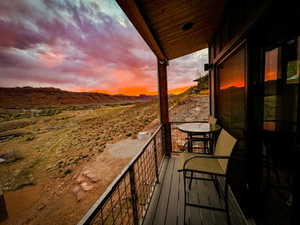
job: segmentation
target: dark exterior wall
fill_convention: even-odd
[[[255,21],[258,16],[262,13],[267,6],[269,1],[253,0],[246,0],[242,1],[238,0],[232,0],[227,3],[224,13],[223,18],[218,30],[210,41],[210,45],[212,48],[212,53],[211,55],[212,59],[216,59],[218,55],[222,53],[223,50],[232,45],[232,41],[235,41],[241,33],[248,29]]]
[[[228,1],[226,9],[224,13],[222,23],[209,43],[210,49],[210,57],[209,62],[214,64],[214,70],[210,71],[212,77],[210,86],[214,87],[211,92],[211,102],[217,104],[211,108],[215,109],[216,115],[221,117],[220,123],[225,125],[230,133],[235,133],[235,130],[225,124],[231,121],[222,121],[225,113],[218,109],[218,96],[221,92],[218,86],[218,82],[220,74],[218,71],[222,63],[233,56],[235,51],[242,42],[246,42],[245,73],[245,87],[244,91],[245,109],[245,116],[244,132],[236,135],[246,144],[238,146],[233,153],[243,160],[233,162],[232,167],[230,171],[231,185],[236,197],[245,213],[254,214],[260,211],[259,199],[262,197],[259,191],[262,162],[261,151],[261,132],[263,119],[264,67],[264,52],[273,48],[290,39],[300,35],[299,24],[300,19],[299,6],[291,1],[285,3],[277,1],[255,1],[247,0],[245,1]]]
[[[244,39],[243,33],[250,25],[254,21],[253,16],[264,5],[259,1],[245,1],[229,1],[227,5],[224,13],[222,22],[214,37],[210,42],[210,63],[214,63],[215,69],[211,71],[212,77],[211,82],[211,86],[215,87],[212,92],[212,102],[216,104],[211,108],[215,109],[215,114],[223,127],[233,135],[239,139],[239,143],[232,154],[241,160],[232,160],[229,172],[229,177],[232,189],[236,197],[246,214],[247,212],[248,192],[247,187],[248,183],[247,179],[246,156],[247,155],[245,134],[247,129],[246,117],[247,105],[247,83],[248,79],[247,74],[248,69],[247,65],[248,43],[246,42],[239,46]],[[237,79],[243,83],[242,87],[234,87],[235,84],[232,84],[233,87],[221,90],[221,86],[227,83],[225,79],[232,79],[233,83]],[[221,78],[220,76],[227,76],[227,78]],[[230,73],[231,69],[233,72],[231,77]]]

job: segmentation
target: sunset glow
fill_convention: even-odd
[[[266,52],[265,63],[265,81],[270,81],[278,79],[278,48],[277,48],[270,51]]]
[[[136,87],[128,87],[130,88],[126,88],[116,91],[116,92],[104,90],[99,90],[101,89],[95,90],[78,89],[73,91],[78,92],[91,92],[107,94],[113,95],[120,94],[134,96],[138,96],[142,94],[146,95],[150,95],[153,96],[158,95],[158,91],[153,91],[146,89],[148,88]],[[174,95],[180,94],[188,90],[191,86],[187,86],[187,87],[176,88],[174,89],[168,90],[168,93],[171,94],[176,94]]]
[[[180,94],[188,90],[191,86],[186,86],[188,87],[182,87],[174,89],[168,91],[169,94],[177,94],[175,95]]]
[[[75,0],[54,0],[50,1],[36,0],[27,0],[25,1],[0,1],[0,87],[20,87],[24,86],[41,87],[54,87],[70,91],[94,91],[111,94],[138,95],[142,94],[157,95],[157,77],[156,58],[144,41],[137,32],[114,0],[87,0],[83,1]],[[182,92],[189,86],[194,85],[193,81],[203,69],[203,64],[207,62],[207,49],[187,56],[170,61],[168,68],[168,82],[169,92],[175,94]]]
[[[227,89],[232,87],[236,88],[240,88],[245,87],[245,83],[242,81],[233,81],[235,82],[231,82],[225,85],[223,85],[219,88],[222,90]]]

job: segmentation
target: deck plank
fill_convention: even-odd
[[[183,225],[184,223],[183,219],[184,217],[184,208],[182,207],[184,204],[184,192],[182,191],[183,189],[183,177],[182,173],[177,173],[178,175],[178,182],[179,180],[178,187],[178,191],[177,195],[178,199],[177,216],[177,225]],[[178,160],[177,161],[178,163]]]
[[[172,183],[170,183],[170,194],[168,206],[167,211],[167,215],[171,215],[166,217],[166,221],[165,224],[168,225],[176,225],[178,217],[177,216],[177,208],[180,208],[180,206],[178,203],[179,198],[178,193],[180,193],[179,188],[179,175],[177,171],[177,166],[178,160],[177,160],[173,158],[172,159],[174,162],[174,168],[173,172]]]
[[[153,224],[153,220],[155,216],[157,208],[157,206],[159,203],[159,197],[161,193],[162,186],[165,185],[165,181],[167,181],[164,179],[167,173],[167,169],[169,168],[169,158],[166,158],[163,162],[159,177],[159,182],[156,186],[150,203],[149,207],[144,220],[143,224]]]
[[[177,172],[177,167],[178,157],[172,157],[168,159],[167,169],[165,169],[165,173],[161,182],[157,187],[156,193],[152,200],[143,225],[184,225],[183,217],[184,209],[184,184],[182,173]],[[192,187],[189,193],[189,199],[195,203],[206,204],[217,207],[224,207],[223,203],[224,199],[223,196],[219,198],[212,182],[207,181],[193,180]],[[187,207],[186,221],[188,225],[227,225],[226,214],[223,212],[209,210],[192,207]],[[244,216],[238,208],[234,201],[233,197],[230,195],[232,199],[229,200],[229,206],[232,214],[231,219],[233,225],[247,225],[247,223]],[[221,187],[221,192],[224,190]],[[221,185],[223,185],[221,181]]]
[[[167,214],[168,207],[170,195],[171,186],[174,173],[173,174],[175,161],[172,157],[170,160],[169,158],[169,164],[166,173],[165,177],[159,198],[159,203],[157,207],[156,213],[153,221],[153,225],[161,224],[165,224],[165,222]]]
[[[187,219],[188,224],[193,225],[199,225],[200,220],[202,224],[203,219],[202,218],[202,212],[200,208],[192,207],[187,206],[187,216],[186,221]],[[192,185],[190,190],[189,190],[187,186],[188,197],[188,202],[196,204],[200,202],[199,201],[198,191],[196,191],[199,185],[199,181],[197,180],[193,180]],[[187,185],[188,187],[189,182],[189,178],[187,181]],[[197,174],[193,175],[196,176],[196,175]]]

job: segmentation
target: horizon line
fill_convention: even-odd
[[[150,96],[158,96],[158,91],[151,91],[144,88],[124,88],[124,90],[116,91],[109,91],[102,89],[83,89],[85,88],[77,89],[69,89],[69,90],[51,86],[42,86],[38,87],[28,86],[17,86],[13,87],[0,87],[1,88],[34,88],[32,89],[45,88],[43,89],[49,88],[58,89],[63,91],[79,93],[81,92],[86,93],[95,93],[111,95],[115,95],[134,96],[139,96],[143,95]],[[176,95],[180,94],[184,92],[194,86],[184,86],[182,87],[174,88],[168,90],[168,94],[172,94]],[[136,90],[140,90],[138,89],[143,89],[143,91],[139,91],[133,92]]]

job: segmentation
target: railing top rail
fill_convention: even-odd
[[[84,216],[77,225],[86,225],[90,223],[94,218],[105,203],[105,202],[111,195],[121,181],[125,176],[129,170],[141,156],[144,152],[153,139],[161,129],[162,128],[162,124],[159,125],[159,126],[144,145],[141,150],[130,162],[114,180],[107,188],[103,194],[100,197],[93,205]]]
[[[171,124],[174,123],[172,124],[179,123],[206,123],[209,121],[207,120],[203,120],[199,121],[172,121],[170,122]]]

